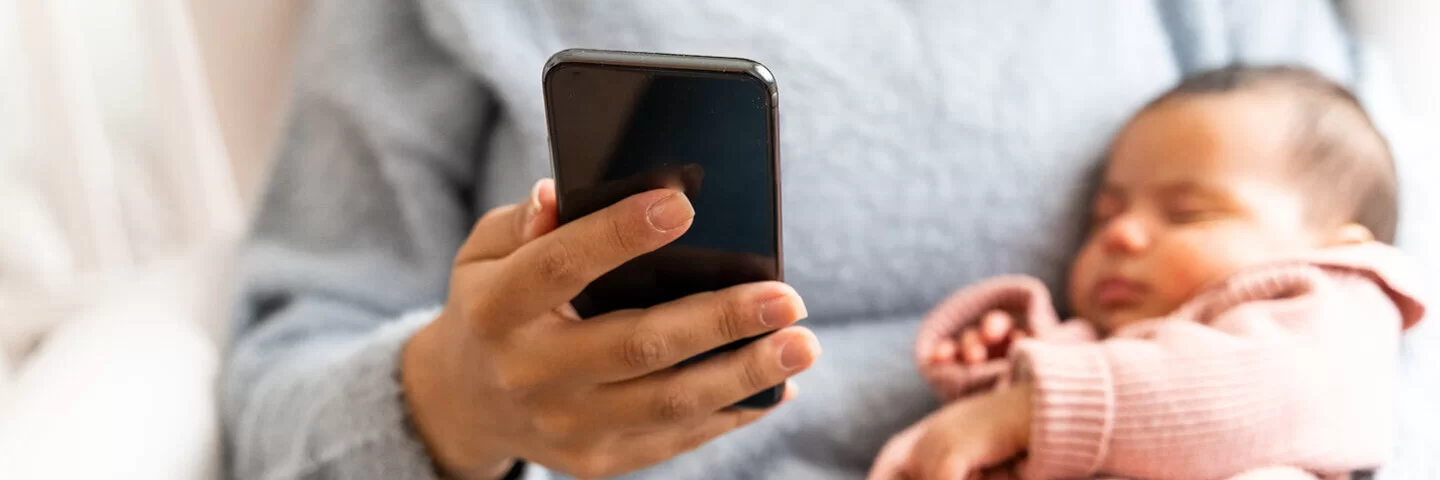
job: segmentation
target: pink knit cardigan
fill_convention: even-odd
[[[915,349],[922,373],[942,398],[948,400],[1017,379],[1033,382],[1035,390],[1031,442],[1018,473],[1024,478],[1071,478],[1110,475],[1134,478],[1225,478],[1252,472],[1336,474],[1377,466],[1389,452],[1394,361],[1401,332],[1417,323],[1424,313],[1406,257],[1388,245],[1368,244],[1330,249],[1248,270],[1206,290],[1170,315],[1127,325],[1102,341],[1083,319],[1059,323],[1046,288],[1033,278],[1013,276],[993,279],[955,293],[931,312],[922,327]],[[973,367],[933,360],[937,345],[996,308],[1015,314],[1034,338],[1017,343],[1008,358]]]

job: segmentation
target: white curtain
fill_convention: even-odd
[[[199,64],[185,3],[172,1],[19,0],[11,4],[5,28],[10,39],[0,76],[7,81],[0,175],[0,262],[0,282],[6,306],[51,300],[60,304],[83,303],[108,273],[142,266],[219,239],[234,238],[243,228],[244,215]],[[45,319],[6,316],[6,347],[12,357],[33,347],[34,332],[46,330]]]
[[[245,201],[258,182],[285,81],[288,33],[298,9],[295,1],[207,2],[173,0],[0,0],[0,479],[63,478],[216,478],[219,466],[219,430],[215,394],[227,328],[229,259],[245,225]],[[256,80],[245,75],[256,72],[272,76]],[[206,76],[216,71],[226,76],[216,81]]]

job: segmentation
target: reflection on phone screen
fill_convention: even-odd
[[[573,303],[583,318],[618,309],[642,308],[702,292],[748,282],[777,279],[780,271],[773,152],[768,89],[758,80],[743,74],[664,72],[624,67],[563,65],[554,70],[547,85],[551,111],[552,143],[563,224],[635,194],[658,188],[683,190],[696,210],[694,225],[673,244],[634,260],[593,282]]]

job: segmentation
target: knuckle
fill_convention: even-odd
[[[619,251],[626,252],[632,251],[639,248],[641,242],[637,241],[634,234],[634,229],[627,229],[625,223],[618,221],[612,220],[607,222],[606,236],[609,244]]]
[[[719,295],[714,293],[706,293],[703,301],[712,302],[714,306],[712,311],[715,333],[720,339],[731,340],[739,339],[747,336],[744,323],[746,307],[739,295],[733,295],[727,298],[723,298]]]
[[[769,371],[762,366],[762,359],[757,356],[753,356],[740,364],[739,380],[743,387],[748,391],[758,391],[779,382],[770,378]]]
[[[579,265],[572,254],[572,249],[561,242],[556,242],[553,248],[538,257],[533,267],[534,267],[539,277],[545,281],[556,283],[574,283],[581,277]]]
[[[673,423],[688,419],[696,414],[699,410],[698,398],[692,393],[680,390],[673,390],[661,396],[654,410],[656,419],[663,423]]]
[[[641,330],[630,336],[623,344],[621,354],[623,363],[633,369],[647,371],[657,369],[664,366],[664,362],[668,354],[669,345],[666,339],[656,332]]]

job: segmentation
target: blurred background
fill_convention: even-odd
[[[226,342],[230,259],[265,177],[266,161],[285,110],[290,59],[306,7],[304,0],[0,0],[0,479],[59,478],[219,478],[221,455],[214,389]],[[1440,0],[1372,0],[1341,2],[1371,58],[1386,65],[1399,95],[1370,104],[1392,137],[1430,144],[1407,151],[1440,152]],[[1411,446],[1439,452],[1440,445]]]
[[[268,153],[285,108],[290,56],[306,2],[293,0],[0,0],[0,479],[81,478],[220,478],[220,433],[214,392],[228,330],[228,262],[263,180]]]

